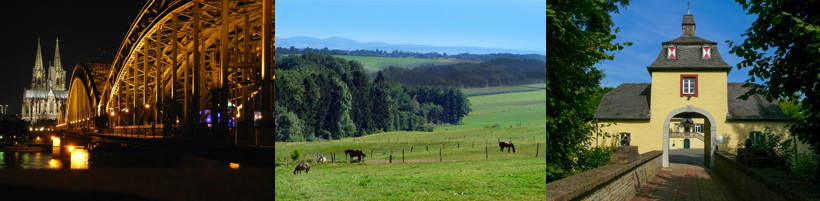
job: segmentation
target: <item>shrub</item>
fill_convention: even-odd
[[[547,183],[549,183],[553,181],[559,180],[566,177],[566,171],[562,170],[559,165],[555,164],[548,164],[547,167]]]
[[[790,174],[802,180],[809,182],[815,183],[820,182],[820,156],[810,152],[801,153],[795,154],[793,158],[789,160]]]
[[[789,169],[788,160],[792,158],[795,152],[792,146],[792,139],[782,140],[782,134],[774,134],[772,130],[768,127],[766,127],[764,132],[759,137],[752,139],[752,149],[764,150],[766,161],[768,162],[768,166],[776,169],[787,170]],[[737,147],[745,147],[745,143],[739,143]]]
[[[294,161],[298,160],[299,158],[302,154],[300,150],[299,149],[295,149],[291,154],[291,159]]]
[[[612,147],[605,146],[601,147],[594,147],[586,149],[582,151],[578,154],[578,158],[575,171],[578,173],[596,168],[602,166],[609,164],[611,156],[615,148]]]

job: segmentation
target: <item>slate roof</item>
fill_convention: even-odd
[[[650,112],[651,84],[647,83],[624,83],[606,94],[602,99],[593,117],[593,118],[606,119],[650,119]]]
[[[676,55],[676,59],[666,59],[668,48],[662,48],[657,58],[648,68],[652,68],[663,69],[661,67],[674,67],[697,68],[731,69],[731,66],[726,63],[722,58],[716,45],[711,45],[711,59],[702,59],[701,46],[677,46]]]
[[[669,41],[663,42],[662,41],[662,45],[676,44],[677,45],[699,45],[708,44],[715,45],[718,43],[716,42],[711,41],[695,36],[682,36],[675,39]]]
[[[682,26],[683,25],[687,25],[692,24],[690,25],[695,25],[694,16],[690,14],[687,14],[683,16]]]
[[[727,120],[793,120],[794,118],[784,114],[776,102],[769,102],[762,96],[758,94],[751,96],[746,100],[736,99],[750,90],[741,86],[746,83],[728,83],[728,113]]]
[[[647,83],[624,83],[612,90],[603,97],[593,117],[599,119],[650,119],[651,91],[651,84]],[[793,118],[784,114],[776,102],[769,102],[760,95],[755,95],[748,98],[748,100],[741,100],[736,98],[746,93],[750,89],[741,87],[745,83],[727,83],[727,89],[728,113],[727,120],[761,120],[784,121],[794,120]],[[714,115],[727,115],[725,114],[711,114]]]

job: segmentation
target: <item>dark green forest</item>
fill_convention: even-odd
[[[391,131],[432,130],[432,124],[457,124],[471,111],[469,101],[466,95],[456,88],[440,88],[420,86],[400,86],[387,82],[379,72],[371,82],[361,63],[325,55],[309,53],[296,57],[287,57],[276,61],[276,84],[275,127],[277,141],[314,141],[320,139],[338,139]]]
[[[366,49],[346,50],[330,49],[326,47],[321,49],[308,48],[299,49],[292,46],[290,48],[278,47],[276,49],[276,57],[281,59],[285,55],[290,55],[310,53],[314,53],[324,55],[338,55],[383,57],[406,58],[440,59],[452,59],[463,60],[484,61],[488,61],[496,59],[525,59],[546,61],[546,56],[537,54],[512,54],[508,53],[478,54],[462,53],[454,55],[443,54],[436,52],[425,53],[413,52],[408,52],[396,50],[388,51],[376,49],[377,50],[364,50]]]
[[[535,60],[501,59],[496,59],[481,63],[461,63],[446,65],[432,65],[420,66],[412,69],[408,69],[399,67],[389,67],[382,71],[386,80],[392,82],[394,81],[403,85],[420,86],[420,85],[439,87],[474,88],[501,86],[514,86],[528,84],[545,83],[546,79],[546,62]]]

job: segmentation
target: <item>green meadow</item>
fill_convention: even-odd
[[[546,151],[545,147],[546,137],[546,95],[544,90],[469,97],[473,110],[463,121],[463,125],[438,126],[432,132],[410,131],[390,132],[326,142],[303,142],[275,143],[276,159],[280,164],[276,169],[276,200],[499,200],[546,200]],[[309,174],[293,175],[294,163],[288,158],[295,148],[306,154],[325,153],[328,163],[307,162],[312,166]],[[347,163],[343,151],[348,149],[358,149],[367,154],[363,163]],[[501,151],[497,141],[511,141],[515,144],[516,152]],[[330,153],[336,153],[335,163],[331,163]],[[310,156],[308,160],[316,160]]]
[[[355,60],[363,64],[365,69],[370,72],[375,72],[386,68],[390,66],[394,66],[407,68],[411,68],[422,65],[431,64],[439,65],[440,64],[445,64],[445,62],[441,60],[437,59],[404,58],[378,57],[356,56],[344,56],[334,55],[334,57],[343,58],[347,60]]]

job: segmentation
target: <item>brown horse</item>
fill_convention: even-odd
[[[352,161],[353,157],[358,157],[359,162],[362,162],[362,158],[366,156],[361,150],[346,150],[345,153],[346,155],[350,155],[349,156]]]
[[[499,142],[499,146],[501,147],[501,150],[499,151],[503,152],[503,150],[506,146],[508,149],[508,154],[510,150],[510,148],[512,148],[512,152],[515,153],[515,148],[512,142],[506,141],[502,142]]]
[[[294,171],[294,176],[298,170],[299,173],[301,173],[302,170],[305,170],[306,173],[309,173],[310,168],[309,164],[305,163],[303,164],[297,165]]]

